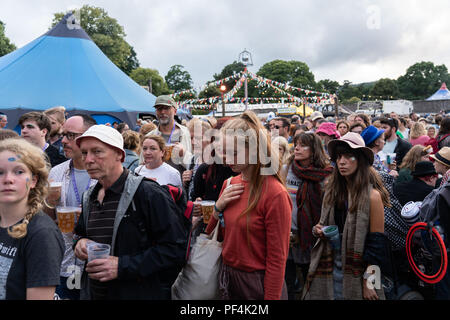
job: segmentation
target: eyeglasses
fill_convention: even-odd
[[[277,125],[275,125],[274,128],[276,129],[280,129],[281,127]]]
[[[64,131],[61,135],[63,139],[65,137],[70,141],[71,141],[82,135],[83,133],[66,132],[64,134]]]

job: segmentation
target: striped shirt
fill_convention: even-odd
[[[98,182],[93,191],[89,200],[89,206],[90,210],[87,227],[87,238],[96,242],[111,245],[115,218],[118,206],[129,171],[125,167],[122,174],[119,178],[111,187],[105,190],[105,193],[102,204],[97,199],[99,191],[103,186]],[[105,299],[106,297],[108,287],[108,283],[102,283],[96,280],[90,280],[92,297],[95,300]]]

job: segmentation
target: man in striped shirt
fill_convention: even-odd
[[[77,241],[75,245],[75,255],[82,260],[88,259],[86,243],[90,241],[111,245],[110,257],[104,259],[96,259],[87,263],[80,298],[97,300],[106,299],[170,299],[170,289],[180,269],[180,265],[184,262],[187,243],[187,235],[180,219],[182,215],[168,192],[156,182],[136,176],[121,165],[125,157],[122,135],[115,129],[102,125],[94,125],[75,141],[80,148],[86,169],[91,178],[99,182],[83,194],[81,215],[75,230]],[[86,272],[90,278],[87,282]]]

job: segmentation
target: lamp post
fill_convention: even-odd
[[[244,84],[245,102],[245,110],[247,110],[248,104],[248,96],[247,77],[247,67],[253,65],[251,53],[245,49],[244,50],[244,51],[239,54],[239,60],[245,67],[244,72],[245,80]]]
[[[225,117],[225,108],[224,93],[226,90],[226,86],[222,84],[220,87],[221,94],[222,100],[222,116]]]

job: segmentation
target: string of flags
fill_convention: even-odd
[[[233,79],[238,79],[242,77],[243,72],[240,72],[233,75],[216,81],[210,82],[209,83],[198,88],[197,89],[193,88],[176,92],[172,94],[169,95],[174,98],[185,94],[189,94],[194,95],[198,92],[199,92],[203,91],[209,87],[216,87],[221,85],[224,83],[228,82]]]
[[[237,80],[235,86],[223,96],[223,102],[234,103],[245,103],[245,98],[235,97],[234,96],[244,84],[246,79],[255,80],[257,83],[257,87],[266,87],[274,89],[278,93],[286,96],[284,97],[262,97],[260,98],[248,97],[246,102],[254,102],[259,103],[284,100],[299,103],[299,104],[306,103],[322,104],[327,103],[333,103],[335,95],[301,88],[295,87],[259,76],[245,69],[245,71],[234,75],[208,84],[204,88],[215,85],[218,86],[232,79],[236,79],[238,75],[240,80]],[[195,105],[195,109],[212,109],[214,105],[222,101],[222,97],[218,96],[198,99],[189,99],[178,102],[178,106],[184,109],[191,109],[186,105]],[[175,97],[187,93],[192,93],[196,91],[193,89],[173,93],[171,96]],[[305,95],[301,97],[293,95],[294,91],[300,92]],[[203,103],[206,107],[202,107]],[[288,89],[291,93],[287,92]]]

